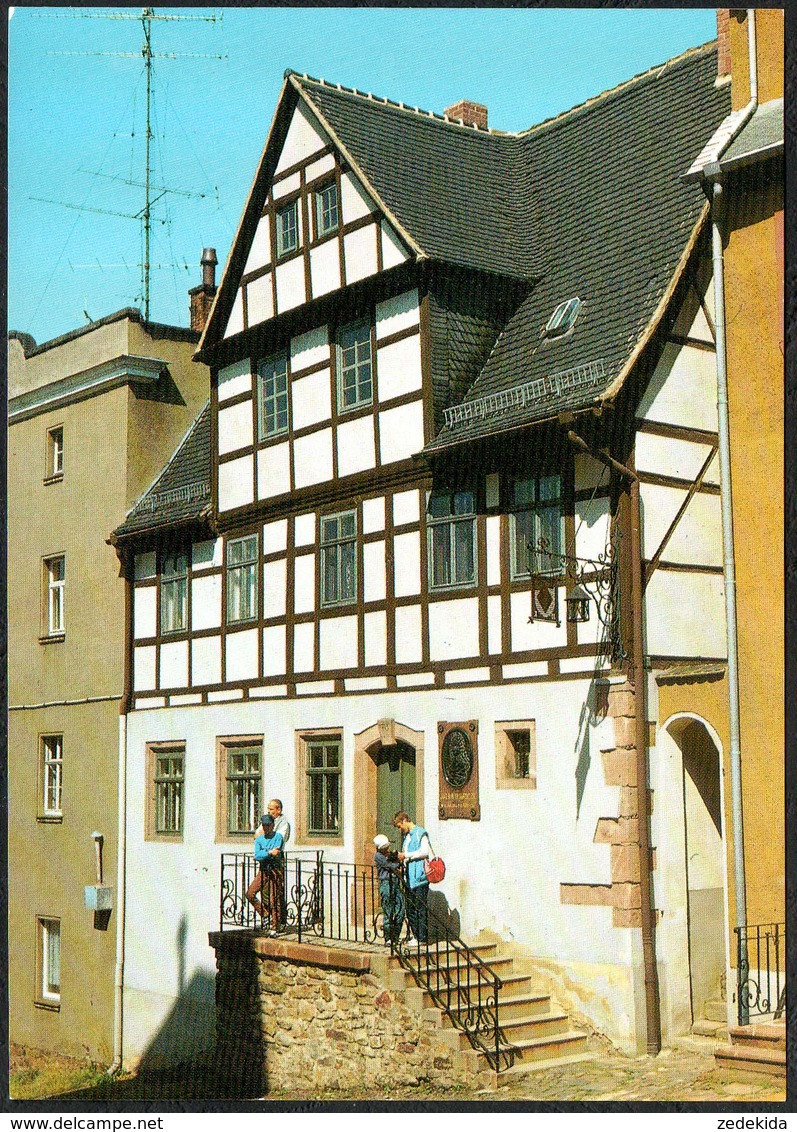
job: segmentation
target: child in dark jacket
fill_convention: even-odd
[[[404,920],[404,903],[400,887],[401,867],[397,853],[391,849],[389,839],[382,833],[374,838],[375,851],[374,862],[377,872],[383,915],[384,942],[386,946],[398,943]]]

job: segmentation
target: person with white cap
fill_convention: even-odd
[[[383,915],[383,926],[385,946],[398,943],[404,920],[404,906],[400,887],[401,865],[396,852],[390,848],[390,841],[386,835],[378,834],[374,839],[375,850],[374,859],[374,866],[377,870]]]

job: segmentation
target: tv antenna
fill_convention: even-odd
[[[141,22],[144,38],[141,52],[67,51],[47,52],[51,55],[138,58],[143,56],[146,75],[145,173],[143,182],[135,181],[100,173],[91,173],[95,176],[102,176],[144,189],[144,207],[135,213],[126,213],[34,197],[29,199],[60,205],[68,208],[137,220],[142,224],[144,239],[144,252],[142,268],[142,287],[145,322],[150,320],[150,270],[160,266],[150,263],[150,253],[153,205],[168,193],[200,199],[208,195],[152,184],[151,156],[152,128],[152,76],[154,59],[174,60],[187,58],[226,59],[227,54],[181,53],[157,53],[152,50],[152,24],[158,22],[201,22],[222,23],[224,13],[203,15],[176,15],[156,13],[154,8],[144,7],[139,15],[128,12],[68,11],[38,13],[40,18],[73,18],[84,19],[133,20]]]

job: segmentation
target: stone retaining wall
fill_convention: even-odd
[[[372,970],[372,956],[363,952],[249,936],[242,933],[212,933],[209,940],[216,952],[217,1053],[224,1074],[252,1096],[280,1090],[389,1089],[391,1085],[414,1085],[426,1080],[441,1088],[460,1082],[474,1084],[474,1055],[465,1056],[448,1046],[403,1002],[403,992],[390,990]],[[374,956],[373,967],[385,969],[385,958]]]

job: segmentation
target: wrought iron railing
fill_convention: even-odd
[[[299,942],[308,937],[385,946],[446,1015],[496,1071],[511,1067],[516,1053],[499,1026],[501,978],[438,914],[409,889],[402,878],[394,875],[381,891],[377,869],[370,865],[325,862],[321,851],[311,854],[290,854],[285,857],[279,882],[280,910],[269,910],[263,902],[261,915],[245,897],[261,866],[248,854],[221,854],[220,930],[265,928],[297,938]],[[269,890],[266,884],[256,895],[258,902],[265,901]]]
[[[733,928],[737,942],[737,1013],[739,1026],[747,1025],[752,1018],[772,1015],[776,1021],[784,1014],[786,989],[785,970],[786,948],[785,923],[767,923]]]

